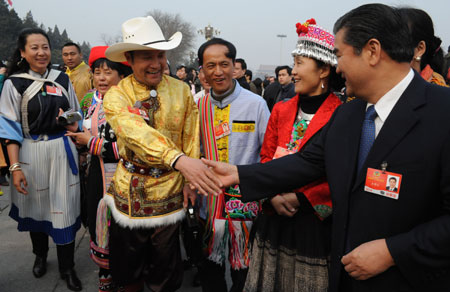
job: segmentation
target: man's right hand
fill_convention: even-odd
[[[12,172],[13,184],[16,189],[18,192],[23,194],[26,195],[28,194],[27,190],[25,189],[27,186],[27,182],[25,176],[21,170],[17,170]],[[23,184],[23,188],[22,186]]]
[[[231,164],[220,162],[209,160],[202,158],[202,162],[210,168],[220,180],[225,187],[234,185],[239,184],[239,176],[237,168],[237,166]]]
[[[191,158],[184,155],[179,157],[174,166],[175,169],[179,170],[190,184],[202,194],[206,196],[209,194],[219,195],[221,192],[222,183],[216,176],[212,170],[207,167],[204,163],[198,159]]]

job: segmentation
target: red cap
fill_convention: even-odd
[[[109,46],[94,46],[96,47],[92,47],[90,53],[88,63],[89,67],[92,67],[92,64],[97,60],[101,58],[105,58],[106,59],[105,53],[106,49],[108,49]],[[120,62],[123,64],[127,66],[130,66],[128,62],[124,61],[126,62]]]

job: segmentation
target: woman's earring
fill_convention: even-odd
[[[415,61],[420,62],[421,60],[421,56],[418,56],[414,58]]]
[[[21,57],[20,61],[17,62],[17,66],[20,66],[22,63],[24,59],[25,58]]]
[[[325,88],[323,82],[321,84],[321,88],[324,89]]]

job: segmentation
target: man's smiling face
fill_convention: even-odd
[[[163,72],[167,62],[166,57],[165,51],[157,50],[145,50],[143,51],[134,51],[133,55],[132,57],[129,51],[125,54],[127,61],[130,65],[133,71],[135,79],[145,85],[149,87],[156,87],[160,82],[162,78]]]

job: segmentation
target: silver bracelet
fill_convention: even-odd
[[[13,164],[9,167],[9,171],[10,173],[14,171],[21,170],[21,167],[19,162]]]

